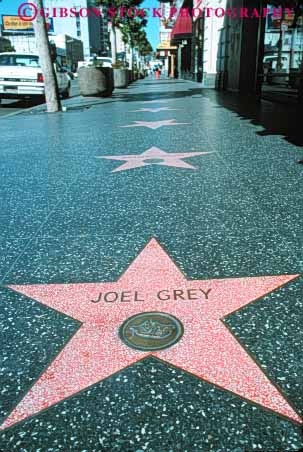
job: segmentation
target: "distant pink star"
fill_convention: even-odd
[[[126,162],[112,171],[113,172],[123,171],[146,166],[152,165],[156,165],[173,167],[191,169],[195,170],[197,168],[182,160],[185,158],[196,157],[196,156],[209,154],[212,152],[195,152],[173,153],[168,153],[156,147],[152,147],[140,154],[128,155],[106,156],[98,156],[97,158],[107,159],[111,160],[124,161]]]
[[[283,275],[201,280],[187,280],[156,240],[152,239],[116,282],[26,285],[8,286],[13,290],[77,320],[82,323],[77,331],[25,395],[1,426],[2,430],[78,393],[130,365],[149,356],[153,356],[199,377],[246,400],[300,423],[301,419],[277,387],[268,378],[254,357],[250,355],[224,322],[225,317],[291,281],[299,275]],[[184,333],[180,341],[169,348],[152,352],[140,351],[128,347],[119,337],[119,329],[126,319],[137,314],[152,311],[164,312],[177,318],[183,324]]]
[[[133,121],[136,123],[132,125],[119,126],[122,127],[126,128],[135,127],[146,127],[152,129],[157,129],[163,126],[174,126],[188,124],[190,123],[182,123],[174,122],[177,120],[173,119],[169,119],[171,120],[165,120],[152,122],[144,121]]]
[[[175,109],[167,107],[163,107],[159,108],[143,108],[136,110],[130,111],[133,112],[149,112],[156,113],[162,111],[175,111],[178,109]]]

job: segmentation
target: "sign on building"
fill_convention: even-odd
[[[35,32],[34,31],[33,27],[33,23],[29,21],[22,21],[19,16],[9,15],[2,15],[2,28],[4,33],[7,32],[31,33]],[[46,19],[48,30],[48,32],[54,32],[54,29],[53,18],[48,18]]]

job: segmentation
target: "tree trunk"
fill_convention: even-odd
[[[58,86],[57,79],[53,63],[51,57],[50,46],[47,31],[45,18],[38,14],[36,20],[33,21],[34,31],[35,31],[36,43],[39,55],[41,67],[44,79],[45,89],[45,94],[47,107],[47,111],[51,113],[61,111],[61,104],[59,96]],[[39,11],[43,6],[43,0],[35,0],[38,10]]]
[[[117,46],[116,33],[116,29],[114,24],[112,22],[110,34],[111,42],[112,61],[113,64],[116,64],[117,60]]]
[[[133,68],[133,47],[131,42],[129,47],[130,49],[130,53],[129,64],[131,71]]]

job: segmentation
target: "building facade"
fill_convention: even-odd
[[[102,9],[101,7],[102,14],[100,22],[100,55],[103,56],[109,56],[110,52],[110,40],[108,24],[107,9],[108,8],[103,7]]]
[[[259,47],[260,32],[262,24],[259,20],[251,19],[242,19],[238,13],[236,17],[231,17],[225,16],[219,37],[217,72],[217,88],[222,89],[227,89],[232,91],[253,92],[256,90],[257,78],[259,62]],[[238,11],[242,8],[252,8],[250,0],[228,0],[225,7]],[[254,2],[254,8],[261,9],[261,2]]]
[[[64,66],[70,67],[72,71],[77,71],[78,61],[83,61],[84,57],[84,50],[82,41],[65,34],[59,34],[51,37],[50,40],[52,42],[56,45],[57,53],[57,58],[61,63]]]
[[[224,23],[220,32],[217,59],[217,88],[242,93],[266,97],[287,102],[296,99],[302,100],[303,96],[303,19],[301,6],[284,1],[265,4],[259,1],[253,4],[248,0],[228,0],[227,7],[232,8],[246,8],[250,18],[233,18],[225,17]]]
[[[203,86],[210,88],[215,88],[216,83],[217,65],[217,57],[220,33],[224,20],[223,17],[218,17],[214,14],[211,14],[208,18],[207,15],[198,18],[197,22],[198,30],[195,30],[197,34],[195,41],[196,50],[194,54],[198,61],[199,67],[194,69],[194,73],[200,78],[200,74],[201,62],[202,64],[202,80]],[[225,0],[207,0],[205,1],[194,5],[194,7],[200,7],[217,9],[225,7]],[[200,52],[202,55],[200,58]]]
[[[159,18],[159,43],[156,50],[157,52],[157,59],[161,61],[163,65],[165,75],[174,78],[176,74],[176,57],[177,47],[171,43],[171,37],[172,31],[174,24],[174,18],[170,17],[170,9],[174,4],[170,2],[159,2],[159,7],[161,11],[161,18]]]
[[[2,27],[1,32],[3,36],[7,39],[9,39],[12,45],[16,52],[29,53],[37,53],[37,49],[33,26],[32,22],[25,22],[21,20],[18,16],[14,15],[9,15],[5,16],[2,16]],[[49,36],[54,35],[54,19],[47,19],[47,23]]]
[[[101,17],[91,14],[87,17],[82,17],[78,13],[76,17],[54,18],[54,34],[59,35],[65,34],[82,41],[83,42],[84,58],[87,59],[94,54],[100,55],[102,48],[101,44],[102,40],[101,38],[102,24]],[[82,8],[89,8],[91,5],[89,0],[75,0],[68,6],[76,8],[77,12]],[[44,5],[49,8],[58,7],[58,0],[44,0]]]
[[[61,64],[61,65],[69,67],[72,71],[76,71],[78,63],[84,59],[83,45],[82,41],[76,39],[70,36],[63,34],[65,35],[49,35],[49,40],[55,44],[57,53],[57,59]],[[16,52],[22,53],[37,54],[36,37],[32,34],[24,35],[16,34],[9,34],[10,41],[12,46]]]
[[[213,14],[209,16],[202,14],[202,10],[209,7],[214,9],[220,5],[223,0],[207,0],[204,2],[201,0],[176,0],[175,6],[179,12],[175,19],[171,32],[171,44],[177,46],[176,59],[176,73],[178,78],[188,79],[202,83],[202,86],[215,88],[216,72],[217,52],[220,33],[218,32],[222,26],[223,19]],[[197,13],[201,11],[201,14]]]
[[[82,17],[79,12],[75,17],[55,17],[47,19],[49,26],[49,36],[61,36],[66,35],[75,41],[78,50],[74,50],[75,54],[79,49],[78,41],[83,42],[83,56],[86,60],[92,55],[99,55],[108,49],[106,42],[107,26],[105,26],[102,17],[94,14],[90,14],[86,17]],[[33,42],[34,32],[31,22],[23,22],[15,15],[10,16],[6,16],[2,28],[3,35],[8,38],[12,37],[13,41],[16,42],[17,48],[21,51],[34,52],[36,47]],[[70,6],[79,11],[90,7],[90,0],[74,0]],[[44,8],[51,10],[59,6],[57,0],[44,0]]]

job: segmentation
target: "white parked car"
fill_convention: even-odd
[[[97,62],[103,63],[102,64],[103,67],[107,67],[111,68],[112,66],[112,58],[110,57],[98,57],[96,58]],[[93,57],[92,60],[94,60]]]
[[[111,68],[112,66],[112,58],[110,57],[90,57],[88,60],[84,61],[79,61],[78,64],[78,69],[82,67],[88,67],[96,63],[102,63],[102,66]]]
[[[15,53],[10,53],[0,53],[0,103],[2,99],[22,99],[39,97],[44,96],[45,92],[43,74],[39,62],[39,55]],[[56,61],[55,66],[58,83],[59,91],[63,98],[67,98],[70,96],[71,84],[71,79]]]

